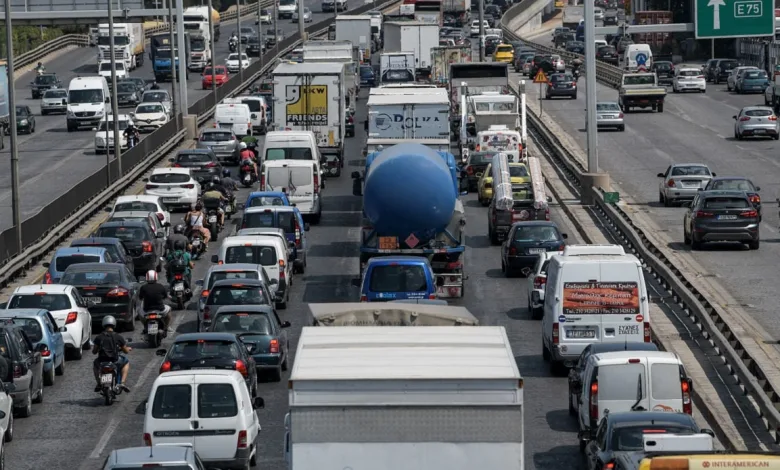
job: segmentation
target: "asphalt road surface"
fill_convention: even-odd
[[[40,100],[32,100],[29,84],[34,78],[34,72],[28,72],[14,78],[17,105],[29,105],[35,115],[36,124],[35,133],[27,135],[20,135],[18,139],[19,147],[20,193],[22,221],[30,217],[85,178],[91,175],[106,162],[106,155],[96,155],[94,151],[94,131],[87,128],[68,134],[64,115],[40,115]],[[71,79],[77,76],[97,76],[96,46],[76,49],[44,61],[47,72],[55,72],[66,89]],[[11,177],[9,170],[0,173],[0,232],[12,227]],[[215,64],[224,64],[229,52],[228,42],[231,32],[236,31],[236,21],[221,23],[221,39],[216,43]],[[210,91],[201,89],[201,74],[191,71],[187,85],[189,106],[202,98]],[[147,44],[144,65],[130,72],[130,76],[145,78],[151,83],[154,79],[150,57],[150,48]],[[319,6],[315,7],[313,0],[304,0],[306,5],[313,8],[313,24],[328,18],[332,13],[321,13]],[[298,31],[297,23],[280,19],[277,24],[288,36]],[[243,17],[242,26],[250,26],[256,29],[256,14]],[[10,145],[6,145],[4,150],[0,151],[0,161],[10,161]],[[171,91],[171,82],[160,83],[161,88]],[[132,112],[134,108],[119,108],[121,114]],[[267,31],[273,25],[263,25],[263,32]],[[359,4],[354,0],[349,5],[356,8]],[[234,74],[230,80],[238,80],[238,74]]]
[[[780,195],[780,142],[769,139],[748,139],[738,142],[734,137],[734,116],[743,106],[764,105],[764,94],[738,94],[726,91],[726,85],[708,83],[706,93],[673,93],[669,87],[663,114],[638,110],[625,115],[626,132],[602,131],[598,133],[599,165],[644,211],[676,241],[669,248],[680,251],[691,250],[683,244],[682,222],[686,208],[678,207],[665,208],[659,201],[659,174],[673,163],[705,163],[719,176],[741,176],[750,178],[760,189],[763,205],[763,221],[761,225],[761,245],[759,250],[751,251],[741,244],[710,244],[695,253],[695,259],[707,270],[699,275],[715,277],[772,338],[780,338],[780,319],[777,315],[775,299],[777,267],[780,263],[780,241],[776,200]],[[578,99],[557,98],[544,101],[543,108],[582,148],[586,148],[585,119],[585,89],[587,76],[580,77]],[[617,90],[597,83],[598,101],[617,101]],[[529,99],[538,100],[538,85],[528,86]]]

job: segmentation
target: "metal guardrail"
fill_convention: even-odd
[[[167,152],[179,144],[184,139],[184,124],[180,114],[174,119],[139,142],[137,146],[122,154],[122,169],[115,160],[111,162],[111,182],[107,177],[108,171],[105,165],[73,187],[70,191],[46,205],[41,211],[22,222],[23,248],[18,247],[13,226],[0,234],[0,287],[4,287],[34,265],[96,213],[111,199],[122,194],[132,181],[131,175],[137,177],[158,163]],[[188,114],[198,116],[198,126],[212,117],[215,106],[223,99],[242,92],[247,89],[259,78],[275,66],[278,59],[302,43],[297,33],[280,42],[278,46],[262,56],[264,60],[256,62],[244,71],[245,81],[241,82],[234,78],[217,89],[216,99],[212,92],[189,107]],[[349,14],[360,14],[375,9],[387,9],[400,0],[390,0],[375,6],[370,4],[351,10]],[[325,34],[333,18],[306,27],[306,33],[310,36]]]
[[[645,269],[673,296],[673,300],[695,323],[701,330],[705,338],[718,353],[729,369],[732,376],[740,387],[753,399],[760,412],[767,429],[777,444],[780,440],[780,390],[776,390],[768,379],[768,375],[762,366],[750,353],[730,325],[730,315],[717,303],[709,300],[706,294],[700,290],[687,274],[680,271],[675,265],[619,205],[606,203],[603,196],[603,189],[582,187],[583,175],[588,172],[584,165],[576,156],[571,154],[555,135],[548,129],[530,108],[527,113],[529,126],[533,127],[554,155],[555,165],[564,169],[563,176],[582,191],[593,191],[595,204],[594,208],[607,220],[629,248],[642,262]],[[613,80],[612,75],[623,71],[607,64],[599,64],[597,68],[600,72],[598,79],[609,83]],[[505,37],[514,40],[520,40],[545,52],[552,52],[554,49],[525,40],[505,28],[506,21],[502,19]],[[564,57],[574,57],[578,55],[554,51]]]

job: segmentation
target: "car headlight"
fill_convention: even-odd
[[[23,126],[30,124],[29,123],[29,121],[27,119],[23,119],[18,123]]]
[[[130,100],[136,100],[138,99],[136,94],[134,93],[130,96]]]
[[[100,137],[96,137],[95,140],[96,145],[104,145],[105,141],[104,139]]]
[[[95,115],[98,116],[102,116],[104,113],[104,111],[102,110],[98,110]]]
[[[66,111],[66,116],[69,117],[74,117],[74,114],[72,110],[68,109]]]

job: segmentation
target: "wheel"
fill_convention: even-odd
[[[543,344],[543,354],[542,354],[544,362],[550,361],[551,357],[551,354],[548,348]]]
[[[686,230],[684,230],[684,240],[683,240],[685,245],[690,245],[691,243],[691,241]]]
[[[45,373],[44,378],[43,376],[45,385],[50,386],[54,385],[55,379],[55,368],[52,366],[49,370],[49,371]]]
[[[657,106],[657,110],[659,113],[663,113],[664,111],[664,105],[663,103],[659,103]]]
[[[662,201],[664,205],[664,207],[671,207],[672,203],[672,201],[662,195],[661,194]]]
[[[531,309],[532,319],[537,320],[541,320],[543,317],[543,307],[541,308],[533,308]]]
[[[18,409],[19,416],[22,417],[27,417],[31,416],[32,412],[32,391],[28,389],[27,398],[27,404],[23,407]]]
[[[312,219],[312,223],[316,225],[320,223],[321,217],[321,212],[319,212],[313,216]]]
[[[272,370],[270,376],[271,374],[271,380],[274,382],[279,382],[281,381],[282,373],[281,367],[279,367]]]
[[[673,90],[673,93],[678,93],[678,91],[676,87],[676,86],[673,85],[672,89],[673,88],[672,92]]]
[[[700,250],[702,247],[702,243],[694,238],[692,234],[690,239],[691,241],[691,249],[695,251],[698,250]]]
[[[110,406],[113,404],[114,398],[113,394],[109,392],[104,394],[104,402],[106,406]]]
[[[568,401],[569,415],[572,416],[576,416],[576,410],[572,404],[572,400],[571,393],[569,393],[568,397]]]
[[[772,136],[773,139],[776,140],[780,140],[780,135],[776,135]]]
[[[255,452],[251,455],[249,463],[250,468],[251,467],[256,467],[257,465],[257,451],[255,447]]]
[[[55,370],[56,375],[60,375],[60,376],[64,375],[66,366],[65,363],[66,362],[64,356],[61,361],[60,366],[56,367]]]
[[[283,361],[282,360],[281,369],[284,371],[288,370],[288,358],[286,354]]]
[[[577,98],[577,94],[573,94],[575,95],[571,96],[571,100],[572,99],[576,100]]]
[[[748,243],[748,248],[749,246],[750,250],[758,250],[760,245],[760,240],[755,240]]]
[[[732,90],[730,85],[728,83],[727,85],[727,91],[731,92]]]
[[[33,124],[30,129],[30,134],[34,133],[35,131],[35,124]]]
[[[501,265],[501,269],[502,273],[506,273],[506,266],[502,258]],[[529,307],[530,305],[530,298],[529,300]]]
[[[739,132],[735,131],[735,138],[738,140],[743,140],[743,136]]]
[[[184,301],[183,297],[179,297],[178,299],[177,297],[177,310],[184,310]]]
[[[625,130],[625,125],[620,125],[618,129],[620,132],[624,132]]]
[[[719,84],[720,82],[719,76],[718,78],[717,76],[714,80],[715,85],[716,84]]]
[[[46,110],[42,110],[41,113],[42,116],[48,115],[50,113]]]
[[[4,440],[5,442],[9,442],[13,441],[14,435],[14,425],[13,414],[12,412],[9,416],[8,426],[5,433],[4,434]]]
[[[706,88],[703,88],[701,89],[700,90],[701,93],[706,93]]]
[[[75,360],[81,360],[83,355],[82,348],[77,346],[78,347],[75,347],[71,348],[71,357]]]
[[[44,394],[44,384],[42,379],[38,392],[35,397],[33,401],[33,403],[39,404],[43,402]]]
[[[285,295],[285,300],[281,302],[277,302],[276,304],[277,308],[281,310],[285,310],[287,307],[287,301],[289,298],[288,294]]]

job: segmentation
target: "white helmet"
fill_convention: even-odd
[[[146,281],[150,283],[152,283],[157,282],[158,278],[158,273],[154,270],[148,270],[146,274]]]
[[[239,145],[239,148],[242,150],[247,149],[247,144],[245,142],[241,142]]]

